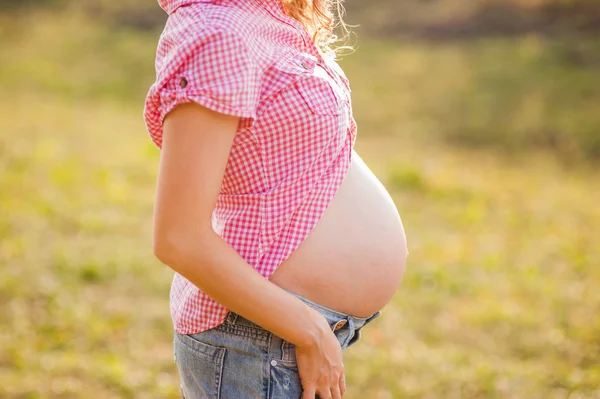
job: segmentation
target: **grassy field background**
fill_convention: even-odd
[[[600,398],[600,171],[598,39],[593,36],[547,36],[534,33],[507,37],[491,36],[437,41],[367,35],[359,37],[356,53],[340,61],[351,81],[354,111],[360,129],[356,149],[392,194],[407,229],[411,257],[403,283],[383,316],[364,332],[363,342],[345,354],[349,399],[430,398]],[[159,153],[146,134],[142,118],[143,98],[153,78],[153,58],[159,30],[130,25],[112,26],[79,10],[52,9],[26,13],[18,10],[0,13],[0,214],[0,398],[179,398],[178,377],[173,361],[168,296],[172,272],[153,258],[150,243],[152,201]]]

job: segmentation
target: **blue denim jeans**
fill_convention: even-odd
[[[240,315],[230,311],[222,324],[205,332],[184,335],[174,331],[174,356],[181,380],[182,399],[301,399],[302,388],[295,356],[295,346]],[[361,338],[361,329],[376,318],[383,312],[379,311],[368,317],[357,317],[337,311],[311,301],[295,293],[288,291],[315,309],[327,319],[343,350],[355,344]]]

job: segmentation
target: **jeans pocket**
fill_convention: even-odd
[[[280,359],[272,363],[269,369],[269,384],[270,382],[268,398],[273,399],[289,398],[300,399],[302,395],[302,385],[298,369],[297,364],[290,362],[282,362]]]
[[[182,395],[187,399],[221,399],[221,385],[226,348],[222,347],[218,347],[201,341],[189,335],[176,333],[174,344],[175,359],[181,380]]]

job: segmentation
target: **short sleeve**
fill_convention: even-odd
[[[235,32],[209,27],[194,30],[192,34],[184,34],[177,30],[173,34],[163,33],[159,41],[156,63],[157,79],[151,87],[145,102],[144,117],[149,134],[159,149],[162,145],[163,121],[167,114],[179,104],[187,102],[195,102],[217,112],[247,118],[254,118],[260,91],[260,73],[244,39]]]

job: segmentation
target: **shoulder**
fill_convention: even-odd
[[[158,43],[156,64],[157,72],[173,63],[178,63],[193,56],[203,46],[210,45],[214,51],[222,52],[219,56],[226,56],[230,54],[236,56],[242,54],[252,59],[259,57],[260,46],[254,44],[261,39],[261,24],[256,18],[256,10],[250,7],[246,9],[223,2],[215,2],[205,3],[201,2],[178,8],[168,18]]]
[[[160,148],[162,141],[162,123],[166,115],[178,105],[184,102],[195,102],[218,112],[248,118],[254,118],[261,93],[260,89],[264,73],[256,39],[249,28],[253,26],[248,11],[218,5],[212,3],[194,3],[188,6],[177,8],[169,17],[159,40],[156,57],[156,79],[150,88],[146,100],[144,113],[150,135]]]

